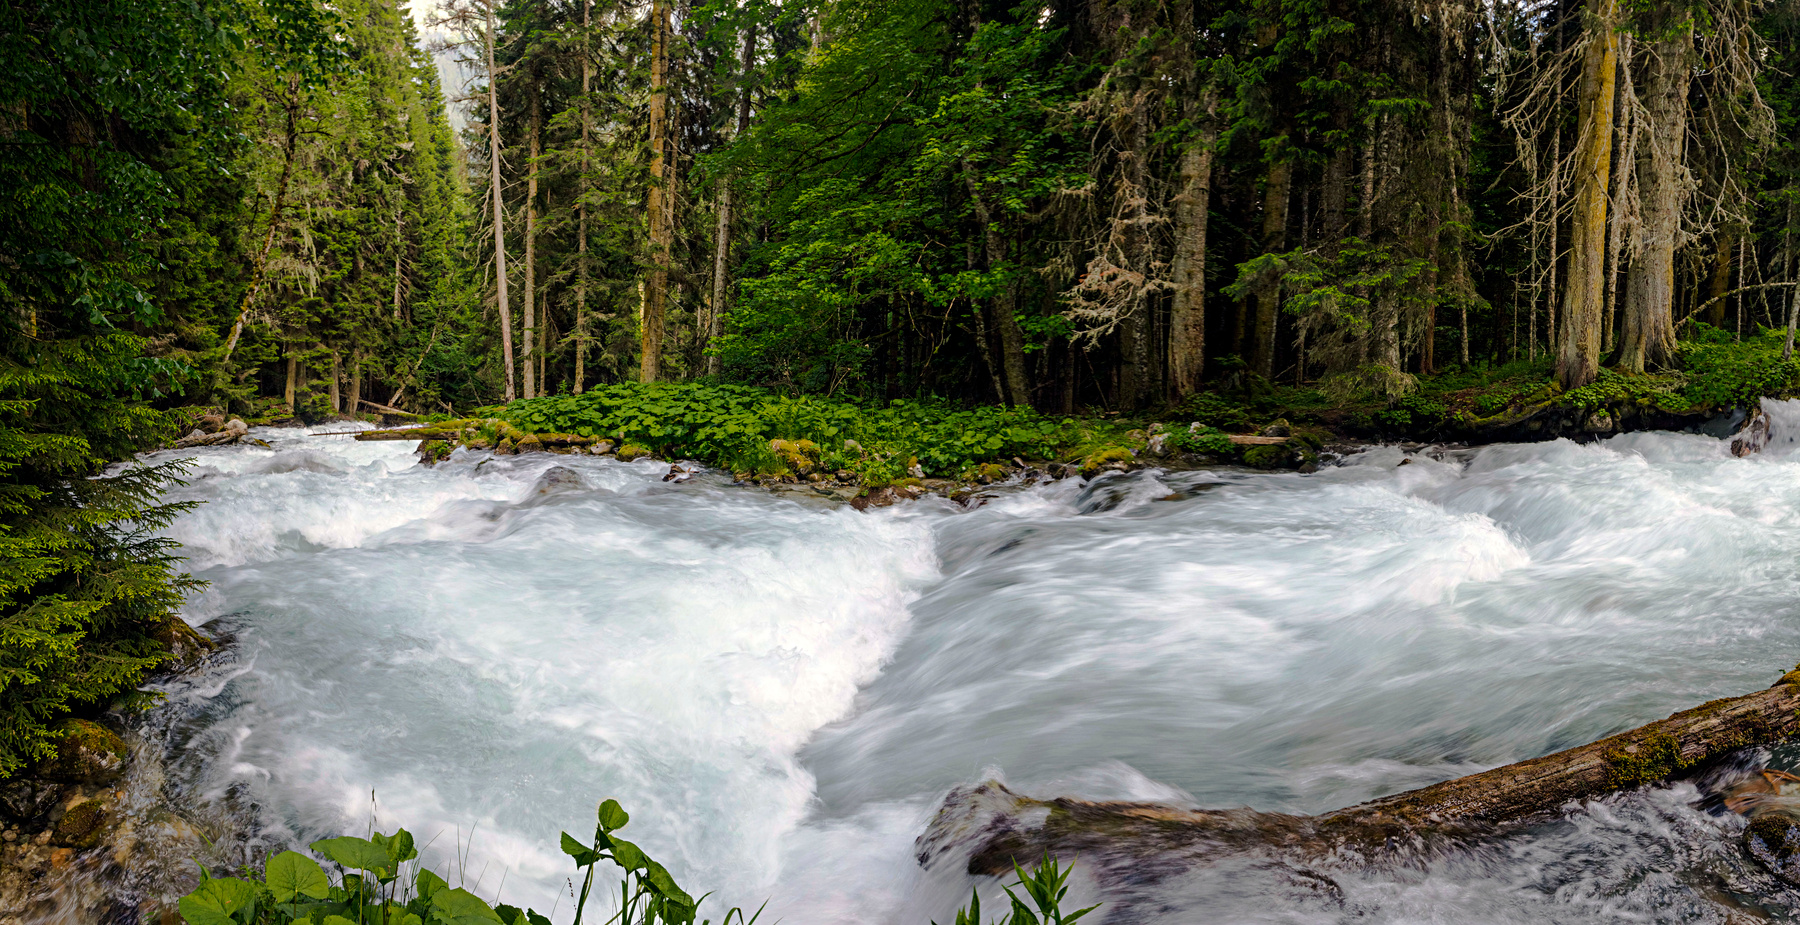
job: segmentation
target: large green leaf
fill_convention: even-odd
[[[318,863],[312,859],[292,851],[284,851],[268,860],[265,870],[265,882],[277,903],[295,902],[300,895],[320,900],[327,898],[330,888],[329,879]]]
[[[494,922],[504,924],[498,914],[485,902],[467,890],[456,888],[439,891],[433,897],[431,903],[431,920],[446,925],[489,925]]]
[[[384,848],[395,865],[418,857],[412,834],[404,829],[399,829],[392,835],[374,834],[371,839],[372,843]]]
[[[190,925],[237,925],[252,918],[258,891],[254,884],[235,878],[206,879],[193,892],[179,900],[178,909]],[[241,918],[237,917],[240,912],[245,913]]]
[[[578,868],[585,868],[597,862],[601,856],[589,847],[581,843],[566,832],[562,832],[561,837],[561,851],[575,859]]]
[[[630,817],[617,801],[609,798],[600,805],[598,811],[599,822],[602,828],[608,832],[627,826]]]
[[[363,870],[382,876],[391,874],[394,863],[386,849],[367,840],[351,836],[344,836],[313,842],[311,848],[333,861],[347,868]]]
[[[616,863],[628,871],[643,869],[649,862],[647,856],[631,842],[622,839],[612,838],[611,854]]]

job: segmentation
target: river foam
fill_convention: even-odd
[[[729,486],[716,473],[665,485],[666,464],[541,455],[497,459],[464,453],[435,468],[413,466],[409,445],[258,430],[275,448],[204,448],[184,499],[208,501],[171,528],[212,588],[193,602],[191,617],[234,628],[247,669],[213,695],[189,752],[201,792],[252,796],[269,840],[303,840],[376,825],[409,827],[483,894],[568,915],[557,829],[582,830],[598,798],[616,796],[633,812],[632,834],[686,883],[790,923],[946,921],[972,883],[951,865],[920,870],[912,846],[948,788],[994,776],[1025,792],[1312,813],[1593,740],[1711,698],[1765,686],[1800,653],[1800,462],[1779,455],[1733,459],[1720,441],[1692,435],[1632,434],[1580,447],[1566,441],[1428,456],[1376,448],[1316,473],[1143,473],[1003,493],[973,511],[936,499],[867,514]],[[1719,898],[1753,888],[1787,901],[1732,854],[1731,827],[1669,792],[1612,799],[1554,824],[1409,871],[1327,870],[1314,880],[1222,865],[1132,892],[1081,882],[1114,921],[1508,921],[1725,920]]]

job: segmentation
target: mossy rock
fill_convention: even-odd
[[[98,844],[107,827],[111,817],[109,799],[99,797],[82,802],[69,809],[57,823],[52,838],[56,844],[80,850],[91,848]]]
[[[1246,465],[1261,469],[1273,469],[1282,468],[1291,465],[1296,455],[1288,445],[1278,444],[1276,445],[1261,445],[1247,447],[1243,453],[1243,460]]]
[[[215,643],[183,620],[178,617],[171,616],[164,621],[154,633],[154,638],[170,653],[171,659],[161,667],[179,672],[193,667],[200,659],[217,648]]]
[[[616,457],[622,461],[628,462],[652,456],[653,452],[649,448],[633,443],[627,443],[617,449]]]
[[[976,467],[975,480],[983,484],[990,484],[997,481],[1003,481],[1010,475],[1010,471],[1005,466],[995,463],[986,463]]]
[[[58,755],[38,770],[37,776],[52,780],[93,784],[108,783],[121,776],[129,753],[127,745],[121,737],[106,727],[89,720],[71,718],[63,721],[57,731],[54,744]]]
[[[515,441],[516,452],[520,454],[542,452],[545,448],[541,439],[536,434],[526,434]]]
[[[822,450],[815,442],[806,439],[794,440],[775,439],[770,442],[769,451],[790,471],[800,476],[805,476],[814,472],[819,466]]]
[[[421,463],[430,466],[449,458],[453,450],[451,443],[441,440],[430,440],[421,444],[418,453]]]
[[[1080,469],[1083,476],[1090,477],[1107,468],[1129,466],[1136,458],[1128,448],[1115,446],[1102,449],[1088,455],[1081,462]]]

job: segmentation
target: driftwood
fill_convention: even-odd
[[[1235,445],[1278,445],[1287,443],[1292,438],[1284,436],[1235,435],[1227,435],[1231,443]]]
[[[1795,670],[1767,690],[1711,702],[1597,742],[1315,816],[1236,810],[1191,810],[1159,804],[1028,798],[993,782],[952,792],[918,845],[919,860],[926,865],[955,845],[969,848],[968,872],[995,875],[1045,853],[1067,857],[1091,852],[1102,857],[1143,859],[1168,853],[1196,858],[1237,851],[1291,850],[1321,854],[1347,849],[1365,856],[1495,832],[1509,825],[1547,817],[1570,803],[1656,783],[1701,770],[1740,750],[1779,742],[1800,733],[1800,670]]]
[[[418,413],[404,411],[400,409],[371,401],[366,399],[357,399],[361,404],[366,405],[377,410],[392,414],[400,415],[408,417],[420,417]]]

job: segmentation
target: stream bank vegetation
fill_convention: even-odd
[[[330,872],[312,857],[288,849],[267,857],[260,877],[247,865],[234,876],[213,877],[202,867],[200,884],[177,904],[188,925],[534,925],[551,925],[547,914],[487,900],[423,866],[412,834],[401,828],[392,834],[371,833],[368,838],[342,836],[315,841],[309,848],[332,864]],[[590,899],[606,904],[594,890],[602,860],[623,873],[614,891],[601,884],[603,892],[617,897],[617,906],[603,921],[609,925],[693,925],[707,896],[694,897],[679,886],[665,867],[618,834],[631,818],[615,799],[600,803],[594,835],[585,841],[563,832],[560,850],[572,859],[576,872],[569,882],[575,925],[588,916]],[[1011,907],[994,925],[1071,925],[1098,906],[1064,913],[1070,871],[1046,855],[1030,874],[1016,863],[1011,866],[1018,880],[1004,888]],[[763,909],[747,914],[735,906],[720,916],[720,925],[755,925]],[[954,925],[981,925],[979,894],[973,894],[969,905],[957,913]]]

